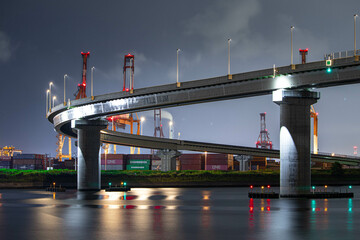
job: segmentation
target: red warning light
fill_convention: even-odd
[[[129,88],[126,88],[126,92],[129,92]]]
[[[267,188],[270,189],[270,185],[267,185]]]
[[[86,84],[85,83],[82,84],[85,88]]]
[[[250,189],[253,189],[253,185],[252,186],[251,184]]]

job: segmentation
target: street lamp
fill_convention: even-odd
[[[68,75],[66,74],[64,76],[64,102],[63,103],[65,107],[66,105],[66,80],[65,82],[67,76],[68,78]]]
[[[293,32],[294,26],[291,26],[291,69],[294,69],[293,60]]]
[[[93,70],[95,69],[94,65],[91,69],[91,100],[94,100],[93,89]]]
[[[358,58],[356,54],[356,18],[359,16],[356,14],[354,14],[354,52],[355,60],[358,61]]]
[[[229,38],[228,41],[228,79],[232,79],[232,76],[230,74],[230,44],[232,40]]]
[[[177,50],[177,87],[180,87],[179,76],[179,52],[182,50],[178,49]]]
[[[49,85],[49,110],[51,113],[51,87],[53,84],[53,82],[50,82]]]
[[[46,116],[48,112],[48,106],[49,100],[48,99],[50,90],[48,89],[47,88],[46,95]]]
[[[56,96],[53,96],[52,108],[53,106],[54,108],[55,99],[56,101]]]

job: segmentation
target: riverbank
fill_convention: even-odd
[[[119,185],[123,182],[126,182],[128,186],[133,187],[228,187],[232,186],[234,187],[259,186],[264,185],[279,186],[279,182],[280,176],[279,171],[265,170],[267,171],[250,171],[246,172],[230,171],[172,171],[168,172],[152,171],[142,171],[132,170],[130,171],[102,171],[102,187],[106,188],[110,182],[112,186]],[[46,188],[54,183],[58,186],[69,188],[76,188],[76,171],[72,170],[53,170],[49,171],[37,170],[26,170],[0,169],[0,188]],[[328,170],[312,170],[312,185],[360,185],[360,170],[356,169],[345,169],[341,175],[334,174]]]

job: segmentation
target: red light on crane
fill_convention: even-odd
[[[126,88],[126,92],[129,92],[129,88]]]

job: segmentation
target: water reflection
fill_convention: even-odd
[[[27,235],[34,239],[50,239],[52,235],[62,239],[113,239],[117,238],[132,239],[223,239],[239,238],[250,239],[355,239],[360,233],[360,229],[355,227],[357,223],[356,209],[357,199],[321,199],[313,200],[291,199],[247,199],[247,189],[235,188],[183,189],[170,188],[148,189],[134,189],[128,193],[118,192],[81,192],[71,191],[64,193],[52,193],[37,191],[14,191],[2,192],[0,200],[0,221],[1,239],[24,239]],[[20,225],[24,234],[18,231]],[[9,228],[12,233],[8,234]]]

